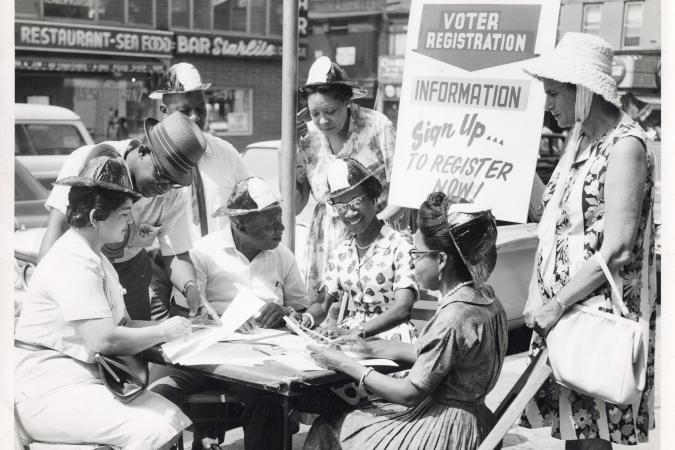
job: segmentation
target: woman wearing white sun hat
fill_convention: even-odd
[[[597,258],[591,258],[596,252],[602,255],[617,280],[629,312],[623,316],[633,320],[644,319],[649,321],[649,334],[647,382],[642,395],[631,405],[614,405],[569,389],[549,380],[526,408],[522,421],[524,426],[552,426],[552,436],[565,440],[567,449],[609,449],[612,443],[627,445],[647,441],[649,428],[653,428],[655,303],[654,226],[652,215],[654,191],[654,160],[643,130],[620,110],[621,104],[611,72],[613,52],[610,46],[599,37],[580,33],[566,33],[554,50],[526,64],[524,71],[543,82],[546,93],[546,106],[562,128],[573,128],[565,151],[544,193],[543,202],[545,209],[538,229],[539,241],[527,304],[524,312],[526,324],[543,334],[554,325],[571,305],[583,301],[589,307],[588,299],[600,295],[609,300],[612,294]],[[534,334],[530,353],[536,353],[544,344],[539,334]]]

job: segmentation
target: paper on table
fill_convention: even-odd
[[[251,350],[250,346],[241,346],[216,343],[210,347],[196,354],[191,354],[186,357],[181,358],[181,364],[189,366],[194,365],[219,365],[224,364],[251,367],[262,364],[270,357],[265,355]]]
[[[220,341],[242,341],[261,340],[276,337],[278,337],[291,334],[286,330],[272,329],[258,328],[250,333],[246,334],[242,333],[234,332],[223,337]]]
[[[217,327],[201,329],[193,333],[191,337],[186,340],[176,340],[168,342],[162,345],[162,349],[165,355],[171,362],[178,363],[182,363],[183,359],[197,354],[210,347],[226,336],[230,335],[266,304],[248,290],[241,288],[221,317],[222,325]]]

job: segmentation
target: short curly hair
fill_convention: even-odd
[[[346,102],[350,100],[353,96],[353,90],[351,86],[340,84],[330,84],[309,85],[300,89],[300,93],[306,102],[308,97],[314,93],[318,93],[323,95],[327,95],[339,101]]]
[[[134,200],[133,197],[125,193],[97,187],[72,186],[68,196],[69,204],[67,208],[66,215],[68,225],[75,228],[83,228],[91,225],[90,218],[91,211],[95,210],[93,218],[100,221],[106,220],[114,210],[118,209],[127,199]]]

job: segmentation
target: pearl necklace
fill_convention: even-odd
[[[447,298],[453,295],[463,287],[473,284],[473,281],[467,281],[458,284],[452,289],[443,297]]]
[[[374,242],[374,240],[372,241],[368,244],[364,246],[359,245],[355,237],[354,242],[356,247],[361,250],[365,250],[371,247]]]

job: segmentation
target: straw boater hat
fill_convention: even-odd
[[[140,198],[141,194],[133,190],[131,181],[127,167],[120,155],[113,157],[107,155],[105,156],[97,156],[88,160],[82,168],[78,176],[67,177],[56,181],[55,185],[90,187],[95,187],[128,194],[135,200]]]
[[[165,74],[162,84],[162,88],[149,94],[149,98],[158,100],[162,99],[164,94],[177,94],[194,91],[204,91],[210,87],[212,83],[203,83],[199,72],[194,65],[184,62],[172,65]]]
[[[460,199],[456,198],[448,198],[445,210],[445,216],[450,228],[450,234],[454,244],[467,268],[476,286],[480,287],[486,283],[496,264],[497,253],[496,249],[497,229],[497,223],[489,208],[473,203],[451,203]]]
[[[595,93],[600,95],[609,102],[621,109],[621,104],[615,80],[611,77],[611,71],[613,59],[613,51],[611,46],[598,36],[584,33],[566,33],[562,38],[554,50],[545,54],[526,63],[523,68],[526,73],[538,79],[544,78],[566,83],[570,83],[583,86]]]
[[[305,86],[305,88],[341,84],[352,88],[352,98],[355,99],[367,96],[367,90],[361,87],[358,82],[349,80],[347,73],[336,63],[332,61],[325,55],[316,59],[310,68]]]
[[[144,128],[146,138],[155,160],[166,176],[174,182],[184,186],[189,186],[193,180],[191,174],[198,161],[205,151],[206,147],[206,140],[198,126],[191,120],[179,111],[175,111],[160,121],[150,118],[145,119]]]
[[[281,207],[280,201],[272,191],[265,181],[258,177],[250,177],[237,183],[226,206],[219,208],[213,215],[214,217],[223,216],[228,216],[233,217],[266,211],[272,209]]]
[[[346,159],[338,158],[331,162],[327,172],[327,192],[325,196],[324,201],[332,204],[332,200],[336,197],[355,188],[370,179],[374,179],[381,188],[381,184],[377,178],[357,160],[352,158]]]

